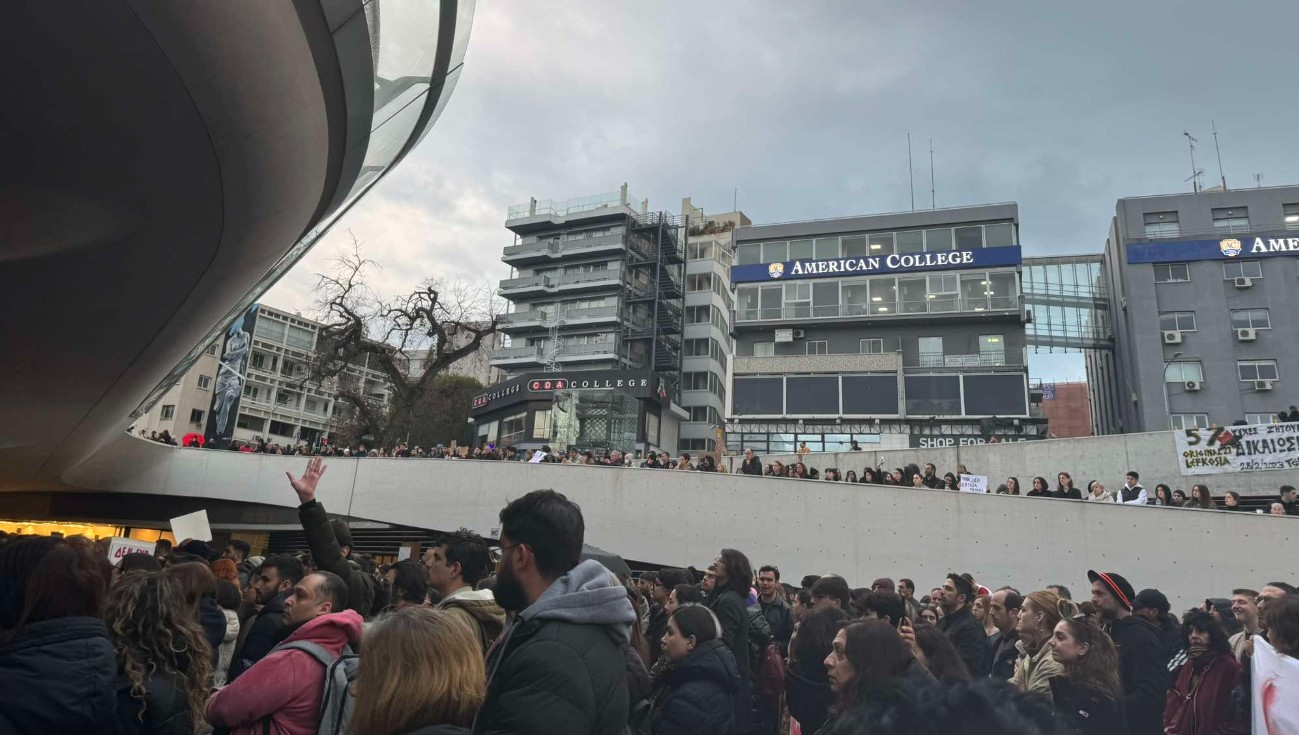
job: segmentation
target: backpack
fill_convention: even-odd
[[[343,735],[347,733],[354,702],[349,692],[359,667],[359,656],[348,647],[344,648],[342,654],[336,658],[318,644],[303,640],[296,640],[278,646],[275,650],[297,649],[310,654],[326,668],[321,701],[321,720],[317,731],[318,735]],[[265,727],[269,729],[269,718]]]
[[[773,636],[771,627],[759,604],[747,608],[750,620],[748,646],[749,644],[750,679],[753,683],[755,693],[762,698],[777,701],[784,690],[784,658]]]

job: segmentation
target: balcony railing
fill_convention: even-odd
[[[621,278],[621,271],[617,269],[606,269],[596,271],[558,275],[546,274],[504,280],[500,282],[500,289],[501,293],[510,292],[516,292],[540,289],[550,291],[565,287],[609,282],[615,285]]]
[[[540,350],[538,346],[532,345],[512,347],[500,347],[492,351],[491,358],[492,361],[502,361],[528,359],[540,359]]]
[[[563,361],[570,358],[578,358],[596,356],[617,356],[617,343],[613,341],[608,342],[577,344],[565,344],[561,345],[556,356],[558,360]],[[548,347],[541,345],[528,345],[515,347],[504,347],[493,350],[490,360],[495,363],[511,361],[532,361],[541,362],[545,361],[548,355]]]
[[[1025,365],[1027,355],[1026,348],[1013,348],[1008,351],[977,353],[979,354],[955,354],[922,352],[917,355],[917,363],[907,367],[940,367],[947,368],[1021,366]]]
[[[614,319],[618,317],[619,308],[615,305],[611,306],[576,308],[572,308],[553,313],[537,310],[530,310],[509,313],[501,316],[501,324],[505,327],[521,327],[526,326],[549,327],[557,322],[564,323]]]
[[[527,256],[543,255],[556,258],[566,255],[613,248],[622,249],[624,236],[620,233],[591,238],[555,241],[545,240],[508,246],[504,249],[503,260]]]
[[[507,211],[507,220],[538,216],[564,216],[592,210],[604,207],[618,206],[625,203],[639,201],[629,195],[624,198],[622,191],[561,200],[543,200],[510,206]]]
[[[933,314],[967,314],[1006,311],[1016,311],[1019,307],[1019,298],[1012,296],[965,299],[954,296],[939,296],[925,300],[886,302],[872,302],[868,304],[844,304],[824,306],[790,306],[763,308],[740,308],[736,310],[736,322],[794,319],[805,319],[859,317],[888,317]]]

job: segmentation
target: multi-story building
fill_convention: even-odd
[[[153,433],[169,432],[178,442],[185,436],[192,433],[204,434],[208,415],[213,399],[214,382],[218,374],[221,343],[219,341],[207,346],[190,367],[147,411],[136,418],[133,424],[133,430],[148,436]]]
[[[1088,378],[1093,387],[1093,412],[1099,433],[1118,433],[1229,425],[1236,421],[1269,423],[1290,404],[1299,403],[1294,386],[1299,385],[1299,340],[1292,317],[1299,309],[1299,185],[1126,198],[1118,200],[1105,249],[1103,276],[1109,294],[1117,347],[1112,361],[1095,354],[1088,359]]]
[[[503,344],[502,336],[498,331],[483,338],[478,349],[447,366],[443,372],[448,375],[455,375],[473,378],[485,386],[498,382],[502,379],[502,371],[491,364],[492,353]],[[411,376],[421,376],[428,368],[429,357],[434,353],[432,349],[409,350],[406,365],[407,374]],[[474,334],[467,330],[450,334],[449,338],[454,350],[467,345],[472,341]],[[475,324],[474,329],[482,329],[485,323]]]
[[[726,398],[730,384],[730,363],[734,353],[730,319],[735,307],[730,284],[730,269],[733,264],[735,228],[750,225],[750,221],[741,211],[707,216],[687,198],[682,202],[682,214],[690,223],[686,247],[686,283],[681,395],[681,404],[690,417],[681,423],[677,450],[687,452],[714,451],[717,432],[723,428],[727,407]]]
[[[1003,204],[743,227],[736,229],[736,262],[731,275],[735,296],[733,377],[726,437],[730,448],[752,447],[760,452],[790,452],[805,443],[812,452],[848,449],[852,442],[884,448],[944,445],[1042,437],[1045,421],[1030,416],[1024,316],[1018,272],[1021,262],[1016,204]]]
[[[635,206],[625,183],[619,192],[563,201],[532,201],[509,209],[505,226],[515,234],[515,243],[505,248],[502,260],[517,272],[500,284],[500,294],[513,305],[500,324],[508,343],[493,352],[491,364],[509,376],[475,401],[474,412],[477,439],[534,448],[546,444],[568,447],[616,449],[675,448],[678,423],[687,416],[675,402],[681,375],[684,279],[683,229],[685,219]]]

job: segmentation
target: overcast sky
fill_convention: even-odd
[[[1234,4],[1210,0],[1064,3],[1021,0],[902,2],[513,2],[479,1],[464,71],[448,107],[421,146],[359,203],[262,301],[273,306],[309,312],[312,280],[355,235],[383,269],[371,279],[381,293],[398,293],[429,277],[486,282],[509,276],[499,254],[513,237],[503,226],[506,208],[531,197],[560,199],[617,190],[624,181],[654,208],[678,212],[684,195],[709,212],[730,211],[735,188],[740,209],[757,223],[909,210],[906,135],[912,134],[917,208],[930,206],[928,144],[933,138],[938,207],[1016,201],[1025,255],[1099,252],[1117,197],[1189,191],[1190,164],[1183,129],[1200,139],[1196,160],[1211,186],[1219,177],[1209,119],[1216,119],[1227,183],[1232,188],[1253,186],[1256,171],[1267,185],[1299,183],[1298,1],[1257,0]],[[1082,377],[1081,361],[1053,370],[1055,378]]]

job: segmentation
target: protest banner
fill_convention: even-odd
[[[213,539],[207,515],[206,510],[200,510],[189,514],[170,519],[170,526],[177,543],[183,542],[184,540],[209,541]]]
[[[107,557],[110,564],[116,566],[124,555],[132,553],[144,553],[152,555],[155,549],[155,542],[143,541],[122,537],[111,537]]]
[[[1191,429],[1173,432],[1180,475],[1191,476],[1236,471],[1284,470],[1299,470],[1299,424],[1285,423]]]
[[[1254,636],[1253,640],[1254,650],[1252,661],[1252,735],[1291,735],[1299,732],[1299,660],[1279,654],[1262,636]]]
[[[959,478],[959,489],[962,492],[979,493],[988,493],[988,477],[963,474]]]

